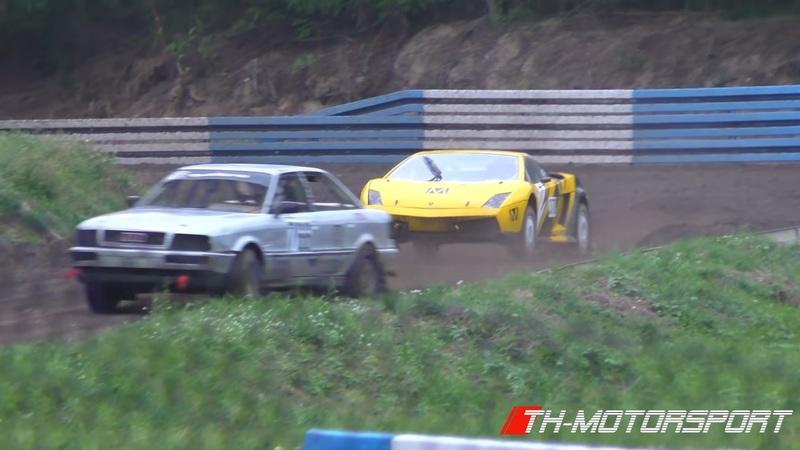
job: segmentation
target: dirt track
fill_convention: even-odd
[[[744,228],[760,230],[800,224],[800,165],[730,166],[671,167],[587,166],[549,168],[573,171],[580,176],[590,196],[595,253],[658,244],[689,235],[725,233]],[[28,248],[19,250],[0,249],[5,257],[0,273],[0,343],[82,338],[101,329],[141,317],[141,313],[110,317],[91,316],[85,308],[79,286],[66,279],[67,261],[63,256],[63,248],[41,249]],[[401,268],[399,276],[392,280],[392,288],[408,289],[443,283],[489,279],[520,268],[501,248],[482,244],[444,247],[435,262],[418,259],[411,248],[401,247]],[[357,192],[368,178],[381,175],[386,167],[335,166],[328,168]],[[575,255],[562,247],[542,248],[542,259],[527,265],[531,270],[575,260]],[[164,173],[164,168],[140,168],[136,173],[148,182]]]

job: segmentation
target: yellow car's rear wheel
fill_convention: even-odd
[[[523,219],[522,228],[519,233],[513,235],[508,244],[509,252],[515,257],[519,259],[527,259],[533,256],[536,247],[537,235],[537,215],[535,210],[531,207],[527,205]]]

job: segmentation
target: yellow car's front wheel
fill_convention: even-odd
[[[535,251],[537,238],[537,215],[535,209],[528,205],[525,210],[521,231],[513,235],[507,245],[510,253],[515,257],[519,259],[527,259],[531,258]]]
[[[575,225],[575,239],[579,252],[584,255],[587,255],[591,253],[591,237],[589,217],[589,213],[587,204],[582,202],[578,207]]]

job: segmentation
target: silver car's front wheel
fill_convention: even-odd
[[[255,252],[249,249],[243,251],[236,259],[229,275],[226,288],[226,292],[233,295],[245,297],[256,297],[260,295],[261,285],[262,266]]]
[[[112,314],[117,312],[117,305],[126,297],[123,289],[119,286],[94,282],[87,282],[85,286],[86,298],[91,311],[96,314]],[[131,294],[129,296],[132,300],[136,295]]]

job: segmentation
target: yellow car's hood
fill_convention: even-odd
[[[383,205],[387,207],[410,208],[441,209],[481,208],[494,195],[504,193],[512,193],[518,186],[518,182],[499,181],[475,183],[435,182],[424,182],[378,179],[369,182],[368,189],[380,192]]]

